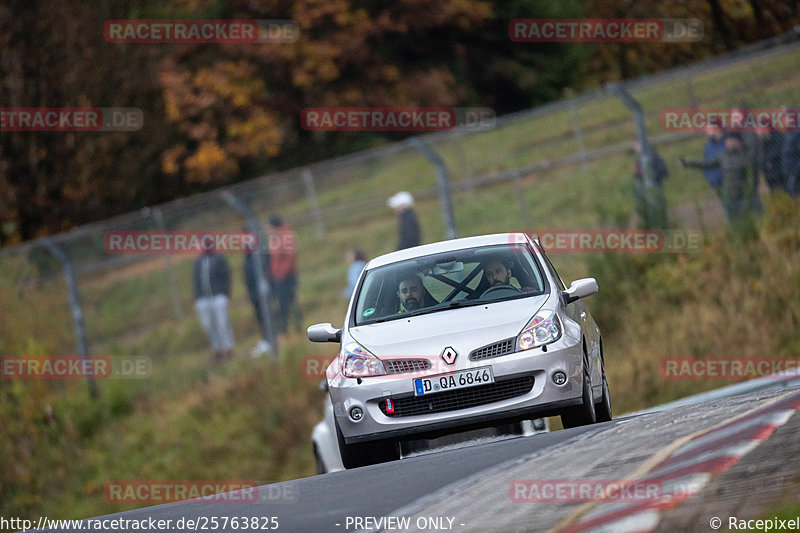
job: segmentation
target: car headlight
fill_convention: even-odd
[[[342,353],[343,363],[343,374],[347,377],[355,378],[386,375],[386,371],[382,361],[370,353],[357,343],[349,343],[344,349]]]
[[[518,350],[527,350],[545,345],[553,342],[559,339],[561,335],[562,329],[560,321],[554,312],[538,312],[531,320],[522,331],[517,338],[517,342]]]

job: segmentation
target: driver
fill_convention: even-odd
[[[420,309],[423,304],[424,289],[421,278],[415,274],[404,277],[400,282],[397,294],[401,303],[401,307],[399,313],[414,311]]]
[[[494,259],[487,262],[484,267],[484,276],[490,287],[501,285],[510,285],[511,271],[505,264],[498,260]]]

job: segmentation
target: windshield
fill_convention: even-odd
[[[495,302],[544,294],[546,286],[539,264],[528,248],[515,244],[477,247],[420,257],[369,270],[363,279],[356,302],[353,324],[361,325],[445,310],[457,307]]]

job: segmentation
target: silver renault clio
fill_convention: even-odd
[[[329,322],[308,327],[310,341],[340,343],[339,354],[326,373],[342,464],[350,468],[399,459],[401,442],[560,414],[564,428],[611,420],[612,415],[600,332],[582,299],[598,291],[595,278],[579,279],[566,288],[537,240],[520,232],[457,239],[415,247],[377,257],[366,265],[350,303],[343,327],[337,330]]]

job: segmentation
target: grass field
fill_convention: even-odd
[[[176,319],[169,300],[163,263],[160,259],[81,279],[81,295],[93,354],[148,356],[154,372],[146,379],[100,382],[101,400],[91,401],[82,382],[0,381],[0,454],[0,511],[1,515],[76,518],[125,510],[104,500],[104,484],[116,480],[250,480],[266,482],[312,475],[314,468],[310,445],[310,430],[321,417],[322,403],[317,377],[304,376],[300,365],[306,355],[329,355],[335,346],[313,345],[294,332],[284,341],[278,360],[248,357],[259,338],[241,275],[241,256],[230,257],[234,278],[231,314],[237,345],[237,358],[219,366],[210,366],[207,340],[192,310],[190,279],[191,257],[174,257],[184,318]],[[604,334],[610,383],[617,414],[722,385],[718,382],[666,381],[659,377],[658,363],[662,358],[701,355],[796,355],[800,349],[796,333],[800,318],[800,216],[797,203],[780,197],[770,202],[756,234],[746,238],[722,231],[707,231],[703,253],[666,255],[607,255],[555,254],[552,259],[565,281],[596,275],[601,292],[587,301]],[[395,249],[397,220],[382,202],[400,188],[414,192],[434,186],[434,169],[412,149],[355,168],[320,176],[321,183],[339,183],[338,187],[320,187],[319,201],[323,209],[355,205],[325,219],[326,233],[319,238],[310,224],[297,227],[300,249],[300,299],[305,325],[329,321],[340,325],[344,313],[345,249],[359,245],[372,257]],[[633,213],[631,195],[632,154],[622,153],[589,163],[585,170],[578,164],[527,175],[517,184],[506,182],[454,193],[455,217],[460,236],[517,230],[617,227],[630,225]],[[454,182],[572,154],[576,151],[568,110],[505,125],[492,131],[442,141],[435,146],[452,170]],[[32,269],[22,258],[9,258],[0,267],[0,303],[8,318],[0,322],[0,353],[34,355],[72,353],[74,340],[62,282],[20,284]],[[705,106],[728,106],[744,98],[761,107],[795,101],[800,72],[800,54],[794,53],[717,69],[693,76],[694,96]],[[699,206],[716,199],[698,171],[679,169],[678,157],[701,153],[702,139],[691,139],[658,147],[671,169],[664,191],[671,208]],[[629,111],[610,97],[577,108],[587,150],[628,141],[634,137]],[[687,106],[685,81],[675,81],[633,93],[647,110],[649,133],[658,135],[658,109]],[[422,198],[417,206],[426,243],[442,239],[445,234],[437,198]],[[281,213],[290,217],[307,209],[305,201],[281,206]]]

